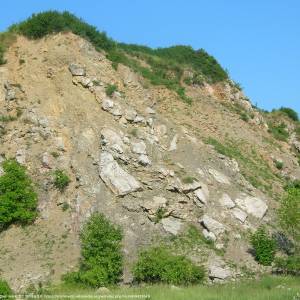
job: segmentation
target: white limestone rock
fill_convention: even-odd
[[[131,175],[122,169],[109,152],[104,151],[100,155],[99,169],[99,173],[101,178],[108,187],[118,196],[123,196],[130,193],[140,190],[141,186],[139,182]]]
[[[262,219],[266,213],[268,208],[267,204],[262,199],[255,197],[250,196],[246,196],[246,197],[236,199],[235,201],[238,206],[249,214],[259,219]]]

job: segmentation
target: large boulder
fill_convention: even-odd
[[[119,153],[123,153],[125,147],[123,141],[121,137],[118,133],[113,130],[109,128],[103,128],[101,131],[101,142],[103,146],[106,146]]]
[[[209,266],[209,277],[214,280],[216,279],[223,280],[224,280],[231,277],[231,271],[229,269],[216,264],[217,265],[213,264]]]
[[[263,218],[263,217],[266,213],[268,208],[267,204],[262,199],[255,197],[250,196],[246,196],[246,197],[236,199],[235,201],[238,206],[249,214],[250,214],[259,219]]]
[[[132,144],[131,148],[133,153],[140,154],[146,154],[146,144],[142,141],[138,141],[140,142],[132,142]]]
[[[236,207],[232,209],[232,212],[233,216],[241,222],[244,223],[247,217],[247,214],[242,210]]]
[[[200,223],[210,232],[212,232],[217,236],[225,232],[226,229],[224,225],[221,223],[212,218],[206,214],[204,215],[203,216],[201,220],[200,218]]]
[[[99,169],[99,173],[101,178],[104,182],[116,195],[121,196],[140,190],[141,186],[139,182],[131,175],[122,169],[109,152],[104,151],[100,155]]]
[[[77,64],[73,63],[69,65],[69,70],[73,76],[85,76],[86,74],[85,68],[84,68],[81,66]]]

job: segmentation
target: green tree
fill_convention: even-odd
[[[251,235],[250,241],[253,248],[255,252],[255,257],[257,261],[261,264],[266,266],[271,265],[274,259],[275,255],[276,248],[276,244],[272,237],[270,237],[264,227],[260,227],[255,233]]]
[[[90,218],[83,228],[80,236],[82,249],[81,250],[82,259],[81,259],[79,271],[67,274],[64,278],[67,282],[75,282],[94,287],[98,287],[112,284],[116,284],[119,280],[122,273],[123,257],[121,249],[122,233],[120,228],[113,225],[101,214],[95,213]]]
[[[13,293],[7,282],[1,279],[0,280],[0,299],[9,299],[10,297]]]
[[[27,224],[33,221],[37,215],[37,195],[34,190],[32,182],[30,178],[26,173],[25,168],[19,164],[14,160],[8,160],[3,163],[4,175],[0,177],[0,229],[3,229],[13,223]]]
[[[279,213],[280,223],[283,229],[293,237],[294,241],[300,241],[300,188],[296,186],[287,188],[287,195],[282,199],[280,208]]]

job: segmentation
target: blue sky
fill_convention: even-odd
[[[300,0],[177,0],[73,0],[25,0],[11,0],[1,2],[0,21],[0,31],[4,30],[13,23],[23,20],[35,12],[51,9],[68,10],[74,13],[115,39],[122,42],[143,44],[153,47],[162,47],[179,44],[186,44],[198,48],[203,48],[216,57],[223,67],[229,70],[231,77],[242,85],[246,93],[254,103],[268,110],[282,106],[292,107],[300,113]]]

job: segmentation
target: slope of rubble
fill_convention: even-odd
[[[102,52],[97,52],[87,41],[70,33],[64,33],[33,41],[20,36],[7,52],[7,64],[0,67],[0,115],[10,117],[10,121],[0,122],[1,136],[1,158],[15,158],[21,164],[25,165],[34,182],[39,195],[39,216],[34,224],[24,227],[13,226],[0,234],[0,271],[2,276],[9,281],[14,289],[20,290],[39,282],[58,281],[65,272],[76,268],[80,253],[78,234],[83,223],[95,210],[103,213],[113,222],[122,226],[124,237],[125,271],[123,280],[126,284],[132,280],[130,269],[140,248],[163,242],[172,243],[173,238],[182,238],[193,225],[202,237],[204,242],[194,242],[190,248],[174,247],[174,251],[183,252],[196,262],[205,264],[212,280],[234,279],[245,275],[245,270],[262,271],[248,251],[247,232],[255,230],[262,223],[274,226],[276,222],[274,210],[277,206],[276,198],[282,191],[282,180],[273,162],[274,157],[285,162],[282,174],[299,178],[299,167],[291,144],[275,141],[267,130],[267,125],[262,114],[254,108],[241,92],[229,83],[186,87],[187,93],[193,100],[191,107],[182,102],[174,92],[162,87],[154,87],[146,83],[142,77],[120,63],[116,71]],[[52,174],[57,169],[64,170],[72,180],[66,191],[62,193],[54,188]],[[231,141],[232,155],[226,155],[217,149],[227,141]],[[109,97],[105,94],[105,88],[113,83],[119,88]],[[239,113],[241,109],[252,116],[249,122],[242,120]]]

